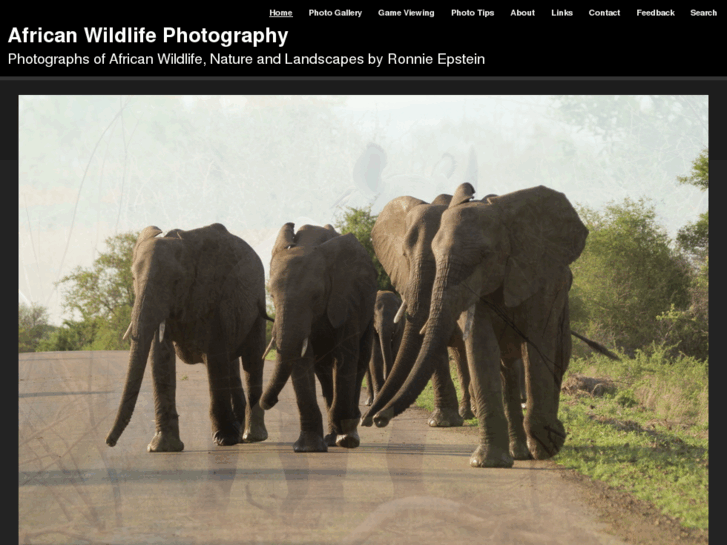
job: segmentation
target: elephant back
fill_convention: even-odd
[[[298,230],[294,238],[295,244],[301,246],[318,246],[333,238],[340,236],[331,225],[327,225],[324,227],[309,225],[303,225]]]
[[[250,314],[254,314],[252,307],[257,307],[264,298],[264,269],[261,259],[255,251],[246,241],[228,232],[226,228],[219,223],[188,231],[174,230],[174,238],[181,241],[189,253],[195,269],[195,280],[191,287],[190,299],[194,301],[193,306],[198,309],[207,309],[211,312],[220,305],[234,304],[251,306]]]

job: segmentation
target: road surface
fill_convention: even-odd
[[[299,432],[298,415],[291,383],[286,386],[276,407],[266,413],[268,441],[220,448],[212,443],[208,413],[209,393],[205,367],[177,363],[177,398],[183,453],[147,453],[146,448],[154,433],[154,409],[149,366],[131,422],[113,449],[104,444],[121,396],[128,358],[126,351],[23,353],[19,357],[19,543],[127,544],[132,543],[379,544],[481,543],[506,544],[622,544],[581,495],[581,488],[563,479],[552,462],[516,461],[512,469],[472,469],[467,462],[476,445],[475,428],[428,428],[426,412],[412,407],[385,428],[359,428],[361,447],[349,450],[332,446],[327,453],[295,454],[291,448]]]

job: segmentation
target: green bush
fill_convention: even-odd
[[[602,213],[582,206],[578,212],[590,231],[583,254],[571,266],[574,278],[571,294],[571,322],[574,329],[608,346],[617,346],[629,354],[659,338],[660,327],[657,317],[672,307],[685,310],[689,303],[690,272],[688,263],[682,254],[673,249],[665,230],[656,223],[654,207],[643,200],[633,201],[627,198],[620,204],[609,204]]]
[[[334,226],[341,234],[352,233],[368,252],[377,271],[377,284],[379,290],[394,290],[389,278],[379,261],[373,249],[373,245],[371,239],[371,231],[377,219],[377,215],[371,215],[371,206],[362,208],[357,208],[347,207],[343,212],[341,218],[337,219]]]
[[[48,323],[48,309],[40,304],[32,303],[29,305],[23,303],[19,303],[19,320],[18,339],[19,353],[29,352],[33,352],[37,351],[40,344],[49,337],[56,328]]]

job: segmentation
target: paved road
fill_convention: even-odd
[[[19,543],[68,543],[101,544],[151,543],[370,544],[488,543],[499,544],[620,544],[581,499],[579,489],[564,481],[548,462],[516,462],[513,469],[471,469],[467,461],[475,446],[475,429],[429,429],[424,411],[411,408],[384,429],[360,428],[361,447],[351,450],[332,447],[328,453],[295,454],[291,447],[298,434],[298,416],[291,384],[283,390],[279,404],[265,415],[269,439],[262,443],[222,447],[212,444],[208,414],[208,385],[204,366],[177,363],[178,405],[183,453],[150,454],[145,451],[155,429],[149,367],[132,420],[114,449],[104,444],[120,399],[128,355],[124,352],[56,352],[19,355]]]

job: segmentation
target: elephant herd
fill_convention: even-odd
[[[557,416],[561,383],[571,355],[568,295],[572,280],[569,265],[582,253],[588,231],[563,193],[541,186],[475,200],[473,185],[465,181],[450,195],[440,195],[430,203],[410,196],[395,197],[382,209],[371,232],[373,248],[397,293],[377,291],[376,270],[367,252],[352,234],[341,235],[332,227],[283,225],[272,250],[268,288],[276,310],[271,342],[277,349],[272,379],[263,390],[266,319],[264,268],[255,250],[219,223],[188,231],[174,230],[163,236],[157,226],[143,229],[134,247],[132,264],[135,298],[129,330],[131,345],[128,372],[116,419],[105,442],[113,447],[131,419],[148,358],[152,361],[156,431],[147,451],[183,451],[175,399],[175,355],[187,364],[206,363],[211,398],[210,415],[214,442],[222,446],[267,439],[263,413],[276,405],[281,390],[291,378],[300,416],[300,434],[294,445],[295,452],[325,452],[330,447],[356,448],[360,443],[358,425],[382,427],[412,404],[431,378],[436,407],[428,422],[432,426],[457,426],[476,415],[479,423],[479,443],[469,462],[474,467],[512,467],[514,459],[546,459],[558,453],[567,435]],[[449,358],[455,362],[463,395],[459,403],[450,373]],[[316,397],[316,376],[328,412],[326,431]],[[368,386],[367,412],[361,415],[359,402],[364,376]],[[243,390],[239,358],[242,362],[247,392]]]

